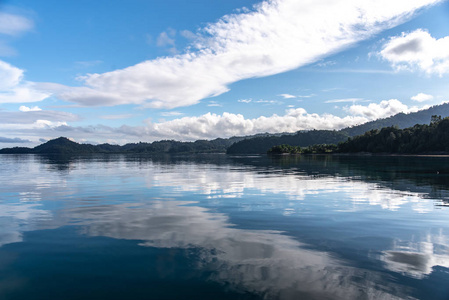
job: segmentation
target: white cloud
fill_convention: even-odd
[[[338,103],[353,102],[351,103],[363,101],[363,98],[346,98],[344,99],[338,99],[328,100],[324,102],[327,103]]]
[[[184,54],[147,61],[122,69],[100,74],[89,74],[80,78],[86,86],[80,87],[55,87],[59,98],[87,106],[129,104],[138,104],[154,108],[172,108],[196,104],[202,99],[218,95],[228,91],[231,83],[249,78],[266,76],[285,72],[319,60],[326,56],[342,50],[383,30],[394,26],[404,21],[420,8],[440,2],[442,0],[400,0],[394,2],[387,0],[339,0],[308,1],[286,0],[272,0],[260,3],[250,11],[225,16],[215,23],[208,25],[199,33],[203,33]]]
[[[269,100],[259,99],[261,100],[252,101],[255,103],[262,103],[267,105],[270,104],[283,104],[283,102],[275,100]]]
[[[219,103],[215,101],[209,101],[209,104],[206,106],[211,107],[222,107],[222,104]]]
[[[325,62],[320,62],[316,64],[319,67],[323,68],[337,64],[335,61],[327,61]]]
[[[22,16],[6,13],[0,12],[0,34],[10,35],[15,36],[27,31],[31,30],[34,26],[32,21]]]
[[[419,29],[409,33],[404,33],[400,36],[393,37],[385,44],[383,50],[379,53],[382,57],[391,63],[396,70],[413,70],[417,69],[425,72],[428,74],[437,74],[441,76],[444,74],[449,73],[449,36],[438,39],[433,38],[426,30]]]
[[[164,117],[180,116],[184,114],[184,113],[179,112],[175,111],[170,111],[168,112],[161,112],[160,115]]]
[[[36,111],[40,111],[43,110],[38,107],[39,106],[29,107],[25,106],[21,106],[20,105],[19,110],[23,112]]]
[[[161,47],[170,46],[175,46],[175,41],[172,34],[165,31],[158,36],[157,41],[157,46]]]
[[[280,116],[275,114],[271,116],[267,117],[262,116],[254,119],[247,119],[241,114],[224,113],[220,115],[209,113],[196,117],[186,117],[164,122],[156,123],[148,123],[147,134],[161,138],[171,138],[181,140],[209,139],[219,137],[227,137],[243,135],[249,135],[267,132],[275,133],[282,132],[295,132],[299,130],[320,129],[337,129],[366,122],[368,120],[363,117],[348,116],[343,118],[327,114],[322,115],[314,114],[309,114],[301,108],[287,110],[285,115]]]
[[[411,100],[419,102],[429,101],[433,99],[434,97],[431,95],[423,93],[420,93],[416,95],[412,97],[411,96]]]
[[[313,94],[309,94],[311,95],[301,95],[295,96],[298,98],[311,98],[317,95]]]
[[[2,130],[7,124],[32,124],[40,120],[52,122],[62,122],[62,123],[79,120],[79,116],[70,113],[57,111],[46,111],[42,110],[37,107],[30,108],[23,106],[19,112],[0,111],[0,122]]]
[[[24,71],[5,62],[0,60],[0,103],[15,103],[34,102],[41,101],[51,95],[47,92],[37,91],[34,86],[34,83],[23,80],[24,74],[23,76]]]
[[[95,141],[99,143],[106,142],[112,138],[119,144],[142,141],[152,141],[166,139],[171,139],[183,141],[192,141],[200,139],[214,139],[219,137],[224,138],[235,136],[250,135],[267,132],[271,133],[290,132],[315,129],[336,130],[361,124],[379,118],[384,118],[400,112],[412,112],[428,107],[409,107],[397,100],[393,99],[377,103],[371,103],[367,106],[353,105],[344,109],[350,114],[343,117],[330,114],[323,114],[309,113],[303,108],[287,109],[283,115],[262,116],[250,119],[242,115],[225,112],[221,114],[208,113],[200,116],[179,118],[167,121],[163,120],[152,122],[149,118],[143,126],[130,126],[126,125],[116,128],[102,125],[79,127],[70,126],[67,122],[77,120],[77,116],[60,112],[37,111],[33,112],[0,112],[0,136],[12,137],[21,136],[31,140],[35,137],[55,138],[63,135],[72,137],[78,140],[85,139]]]
[[[131,114],[120,114],[116,115],[104,115],[99,117],[106,120],[110,120],[127,119],[133,117],[133,115]]]
[[[289,94],[280,94],[279,96],[283,97],[285,99],[291,99],[296,98],[296,96]]]
[[[239,99],[238,102],[243,103],[250,103],[254,100],[250,99]]]
[[[409,107],[396,99],[392,99],[390,100],[382,100],[379,104],[375,103],[371,103],[367,106],[357,105],[352,105],[347,109],[352,115],[359,116],[363,117],[369,120],[373,120],[381,118],[385,118],[402,112],[403,113],[414,112],[420,109],[416,107]]]

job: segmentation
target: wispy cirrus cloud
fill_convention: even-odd
[[[12,138],[0,137],[0,143],[15,143],[13,144],[22,143],[30,143],[31,141],[26,139],[16,138]]]
[[[21,34],[30,30],[34,27],[34,22],[31,20],[23,16],[2,12],[0,12],[0,34],[12,36],[16,36]]]
[[[31,108],[26,108],[22,107],[22,110],[18,111],[0,111],[0,127],[5,128],[5,126],[13,124],[32,124],[38,122],[38,121],[62,123],[77,121],[79,120],[79,116],[71,113],[58,111],[50,111],[38,109],[37,107]]]
[[[167,112],[161,112],[160,115],[164,117],[168,117],[179,116],[183,115],[184,113],[176,111],[169,111]]]
[[[362,101],[366,101],[362,98],[346,98],[342,99],[334,99],[325,101],[325,103],[344,103],[349,102],[353,103]]]
[[[261,77],[285,72],[314,62],[405,21],[419,9],[439,2],[442,0],[400,0],[396,1],[380,0],[359,1],[355,0],[326,1],[267,0],[244,12],[225,16],[215,23],[209,24],[198,33],[190,48],[183,54],[146,61],[127,68],[100,74],[89,74],[79,78],[85,86],[71,87],[51,84],[41,85],[41,88],[54,92],[61,99],[87,106],[135,104],[153,108],[172,108],[196,104],[202,99],[228,92],[230,84],[248,78]],[[171,44],[171,38],[167,33],[159,40],[166,45]]]
[[[99,117],[102,119],[108,120],[112,120],[127,119],[133,117],[133,114],[116,114],[114,115],[103,115]]]
[[[297,97],[295,95],[287,94],[279,94],[281,95],[277,95],[283,97],[285,99],[293,99]]]

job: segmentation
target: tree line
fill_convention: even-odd
[[[348,153],[358,153],[362,152],[375,153],[404,154],[437,153],[449,153],[449,117],[443,118],[441,116],[433,115],[430,124],[417,124],[412,127],[400,129],[396,126],[392,126],[379,129],[370,130],[363,134],[353,137],[349,137],[346,141],[335,144],[318,144],[303,148],[295,146],[283,144],[274,146],[268,150],[268,154],[295,154]]]

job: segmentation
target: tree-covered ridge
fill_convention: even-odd
[[[380,130],[371,130],[362,135],[350,138],[345,142],[339,144],[337,151],[347,153],[361,152],[382,153],[392,153],[411,154],[424,153],[449,152],[449,116],[443,119],[439,116],[433,116],[430,125],[422,125],[418,124],[412,127],[401,129],[394,127],[387,127]]]
[[[0,149],[0,153],[7,154],[80,154],[103,153],[224,153],[231,144],[243,138],[237,137],[226,139],[217,139],[209,141],[205,140],[200,140],[193,142],[182,142],[170,140],[166,140],[149,143],[132,143],[121,146],[117,145],[103,144],[98,145],[84,144],[80,144],[72,141],[64,137],[61,137],[32,148],[20,147]]]
[[[432,116],[430,124],[426,125],[417,124],[410,128],[400,129],[396,126],[387,127],[380,130],[377,129],[371,130],[362,135],[347,139],[347,141],[338,143],[338,145],[326,144],[313,145],[305,148],[301,148],[289,145],[278,145],[273,147],[266,152],[269,154],[290,154],[335,153],[355,153],[366,152],[370,153],[411,154],[434,153],[449,153],[449,117],[442,119],[441,116]]]
[[[249,137],[239,142],[237,142],[228,149],[227,153],[232,154],[257,154],[266,153],[272,147],[283,144],[304,147],[319,144],[335,144],[347,140],[347,138],[363,134],[368,131],[375,129],[380,129],[385,127],[396,126],[401,129],[414,126],[416,124],[424,124],[428,123],[432,115],[441,115],[444,117],[449,116],[449,103],[435,106],[428,109],[408,114],[400,113],[388,118],[380,119],[356,126],[346,128],[339,131],[314,130],[312,131],[301,131],[293,134],[277,136],[253,137]],[[311,150],[314,153],[321,151],[318,149]]]
[[[322,130],[301,131],[291,134],[284,133],[272,134],[266,133],[243,137],[233,137],[225,139],[220,138],[213,140],[200,140],[193,142],[182,142],[170,140],[166,140],[149,143],[130,143],[122,146],[118,145],[102,144],[98,145],[80,144],[73,142],[66,138],[59,138],[48,142],[34,148],[18,147],[1,149],[0,153],[9,153],[24,154],[28,153],[45,154],[49,153],[56,154],[116,153],[222,153],[226,152],[230,154],[260,154],[265,153],[272,147],[283,144],[302,147],[302,153],[319,153],[333,151],[330,145],[345,141],[350,137],[370,132],[372,134],[384,127],[388,128],[393,126],[397,129],[411,127],[416,124],[425,124],[434,115],[449,116],[449,102],[419,112],[407,114],[401,113],[385,119],[381,119],[338,131]],[[408,150],[411,154],[425,151],[420,149],[415,152]]]
[[[236,143],[230,146],[227,151],[228,154],[259,154],[266,153],[271,148],[275,146],[285,144],[285,145],[305,147],[320,144],[336,144],[342,141],[347,140],[348,136],[346,133],[337,131],[325,130],[314,130],[310,131],[300,131],[293,135],[271,136],[246,139]]]
[[[357,126],[350,127],[340,130],[346,133],[350,136],[355,136],[364,134],[364,133],[374,129],[379,129],[387,127],[396,126],[401,129],[412,127],[416,124],[427,124],[433,115],[439,115],[445,117],[449,117],[449,103],[444,103],[446,104],[436,105],[431,107],[427,109],[412,113],[404,114],[406,113],[399,113],[393,116],[386,118],[380,119],[362,124]]]

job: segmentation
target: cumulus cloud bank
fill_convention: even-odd
[[[409,107],[396,99],[395,99],[381,101],[379,104],[375,103],[371,103],[367,106],[358,105],[354,105],[350,106],[347,110],[353,115],[357,116],[361,116],[365,118],[369,121],[381,118],[385,118],[399,113],[407,113],[419,111],[419,107]]]
[[[45,137],[49,139],[58,137],[62,135],[71,137],[78,141],[91,140],[99,143],[104,142],[122,144],[141,141],[151,142],[156,140],[171,139],[185,141],[192,141],[200,139],[214,139],[219,137],[224,138],[235,136],[251,135],[263,133],[295,132],[301,130],[321,129],[326,130],[335,130],[364,123],[379,118],[384,118],[400,112],[413,112],[426,107],[409,107],[395,99],[383,101],[379,103],[371,103],[367,106],[355,105],[344,108],[350,115],[342,117],[330,114],[324,114],[308,113],[304,108],[289,109],[282,115],[263,116],[256,118],[246,118],[240,114],[235,114],[226,112],[222,114],[207,113],[200,116],[179,118],[168,121],[153,122],[148,119],[144,126],[129,126],[111,127],[102,125],[78,127],[71,126],[67,122],[76,120],[77,116],[68,114],[44,111],[24,112],[0,112],[0,120],[6,120],[0,123],[5,132],[0,131],[0,135],[9,137],[22,136],[32,140],[36,136]]]
[[[396,70],[418,70],[423,71],[428,74],[437,74],[440,76],[449,73],[449,36],[438,39],[433,38],[426,30],[419,29],[409,33],[404,33],[400,36],[392,37],[384,46],[380,54],[383,58],[390,62]]]
[[[288,71],[316,61],[365,39],[385,29],[390,28],[404,21],[420,8],[440,2],[440,0],[372,0],[360,1],[356,0],[324,1],[267,0],[242,13],[225,16],[216,22],[207,26],[200,31],[190,48],[183,54],[146,61],[127,68],[101,74],[89,74],[79,78],[85,85],[80,87],[70,87],[52,84],[42,84],[41,88],[57,93],[58,98],[87,106],[130,104],[137,104],[153,108],[172,108],[196,104],[202,99],[221,94],[229,90],[230,84],[243,79],[266,76]]]

